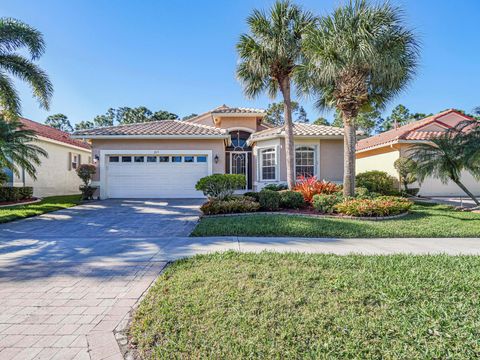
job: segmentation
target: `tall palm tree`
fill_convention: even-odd
[[[475,202],[477,206],[480,205],[479,201],[474,195],[461,181],[461,173],[465,169],[478,178],[480,177],[480,163],[469,161],[468,155],[464,150],[464,135],[447,132],[439,137],[432,139],[427,143],[418,144],[411,147],[407,152],[407,157],[416,162],[415,172],[419,181],[422,182],[428,175],[440,179],[444,184],[451,180],[458,186]]]
[[[287,182],[290,189],[295,185],[294,150],[291,90],[292,82],[295,82],[295,72],[302,59],[302,38],[308,28],[315,24],[316,18],[309,12],[304,11],[287,0],[280,0],[273,5],[268,14],[255,9],[247,19],[251,34],[242,34],[236,48],[240,57],[240,62],[237,68],[237,76],[243,85],[245,94],[252,99],[265,91],[274,100],[279,90],[283,94],[284,108],[287,176]]]
[[[17,92],[10,76],[12,75],[28,83],[32,89],[34,97],[38,99],[41,107],[48,109],[51,96],[53,92],[53,87],[45,72],[36,65],[33,61],[38,59],[44,52],[45,46],[42,34],[37,30],[22,22],[11,18],[0,18],[0,106],[4,114],[7,119],[14,119],[18,117],[21,111],[21,103]],[[16,52],[26,49],[29,54],[28,58]]]
[[[418,45],[415,34],[404,26],[400,9],[389,4],[371,5],[365,0],[354,0],[338,8],[330,15],[321,19],[318,27],[309,30],[303,44],[306,57],[306,61],[299,71],[299,81],[302,85],[302,91],[313,92],[318,99],[316,104],[320,108],[334,108],[340,112],[344,125],[344,196],[353,196],[355,184],[355,151],[356,141],[355,120],[360,112],[383,107],[385,103],[399,93],[413,77],[417,65],[418,55]]]
[[[48,157],[47,152],[33,143],[36,139],[35,131],[24,128],[22,124],[16,120],[11,120],[7,121],[2,117],[0,117],[0,169],[5,168],[12,170],[16,175],[20,175],[20,169],[24,169],[33,179],[36,179],[36,170],[35,165],[39,165],[41,161],[39,157]]]

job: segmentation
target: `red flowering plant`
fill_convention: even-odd
[[[322,180],[322,181],[318,180],[315,176],[311,176],[307,177],[303,176],[299,176],[297,179],[296,185],[293,190],[300,192],[303,196],[306,202],[311,203],[314,195],[319,194],[332,194],[337,192],[341,189],[339,186],[333,183]]]

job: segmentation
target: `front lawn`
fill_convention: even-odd
[[[480,301],[478,295],[478,285],[480,281],[480,258],[473,256],[363,256],[355,255],[347,256],[267,253],[255,254],[228,252],[223,254],[199,256],[174,263],[163,273],[144,299],[135,314],[130,330],[131,341],[136,346],[141,358],[154,359],[188,358],[201,359],[319,359],[471,359],[480,357]]]
[[[299,216],[253,214],[245,216],[220,217],[212,218],[202,218],[191,236],[276,236],[309,237],[367,238],[400,237],[480,237],[480,214],[456,211],[446,205],[416,204],[412,208],[411,214],[398,219],[379,221],[366,221],[325,218],[311,218]]]
[[[0,208],[0,223],[3,223],[24,218],[35,216],[45,213],[78,205],[81,201],[81,195],[67,195],[65,196],[59,196],[45,197],[40,202],[27,205],[18,205]]]

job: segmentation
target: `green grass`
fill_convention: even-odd
[[[192,236],[274,236],[362,238],[397,237],[480,237],[480,214],[456,211],[452,208],[444,205],[416,204],[409,215],[398,219],[379,221],[365,221],[341,219],[304,217],[300,216],[251,214],[246,216],[209,218],[203,218],[193,232]]]
[[[478,294],[480,279],[480,258],[473,256],[409,256],[405,255],[385,256],[350,256],[264,253],[258,254],[227,253],[199,256],[174,263],[163,273],[144,299],[134,315],[129,334],[142,358],[161,359],[185,358],[206,359],[413,359],[471,359],[480,357],[480,302]]]
[[[64,196],[58,196],[46,197],[37,203],[26,205],[19,205],[0,208],[0,223],[8,222],[20,219],[39,215],[45,213],[71,207],[77,205],[81,202],[81,195],[68,195]]]

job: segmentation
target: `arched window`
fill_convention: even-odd
[[[248,147],[246,142],[250,135],[250,133],[246,131],[240,130],[234,130],[230,132],[232,143],[232,147],[236,150],[243,150],[247,148],[249,148]]]
[[[295,153],[295,165],[296,177],[303,176],[308,177],[316,175],[315,166],[315,161],[316,155],[315,157],[316,152],[315,147],[311,146],[297,146]]]

